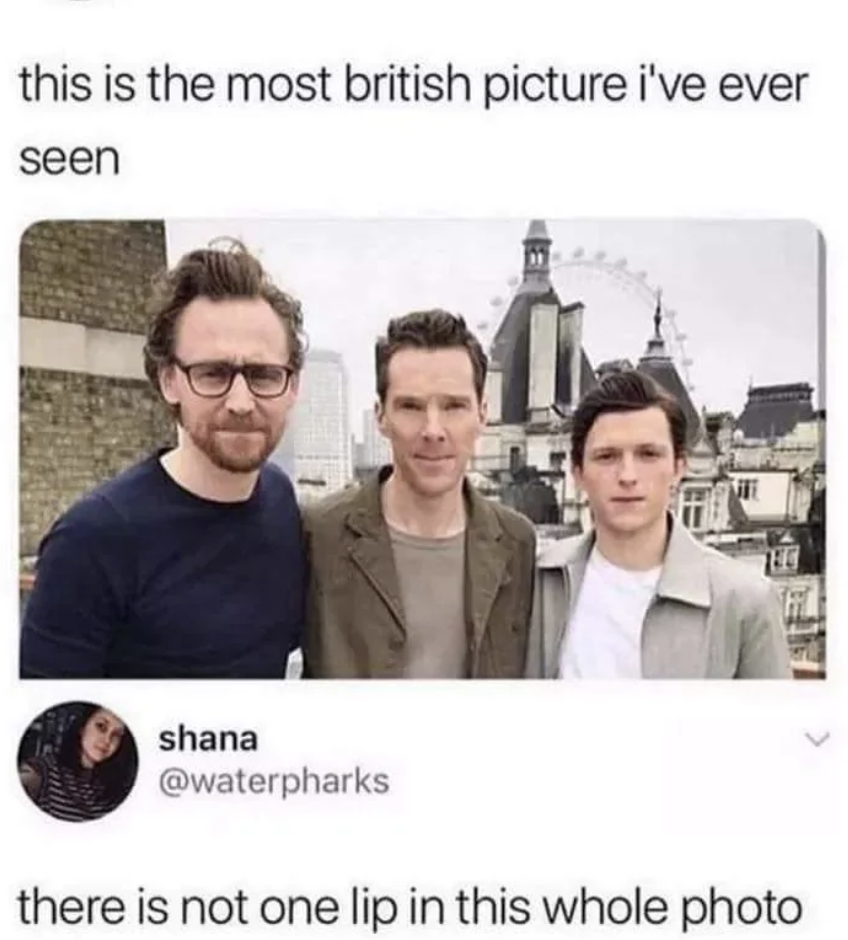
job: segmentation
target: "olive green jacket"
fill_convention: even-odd
[[[305,678],[403,678],[406,635],[398,580],[389,532],[381,510],[380,485],[392,472],[387,466],[361,487],[348,489],[304,508],[303,515],[310,565],[307,617],[303,643]],[[480,495],[467,481],[464,488],[467,507],[465,566],[467,674],[470,678],[522,678],[524,669],[534,580],[535,532],[527,518]]]
[[[670,534],[656,594],[646,614],[642,632],[642,678],[698,679],[791,678],[790,661],[779,593],[768,577],[746,564],[699,543],[680,522],[669,516]],[[560,653],[595,537],[591,533],[547,546],[539,555],[526,673],[526,678],[557,678]]]

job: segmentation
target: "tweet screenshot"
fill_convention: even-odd
[[[846,454],[848,231],[845,47],[839,5],[831,2],[610,0],[600,3],[347,0],[29,0],[8,13],[2,33],[2,317],[7,544],[0,806],[3,938],[277,937],[397,940],[520,937],[844,940],[848,705],[843,484]]]

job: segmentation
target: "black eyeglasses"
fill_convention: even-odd
[[[226,361],[211,361],[186,364],[174,356],[171,361],[186,375],[189,385],[194,393],[203,398],[218,398],[228,394],[237,375],[242,375],[251,393],[258,398],[274,398],[282,396],[287,390],[294,370],[285,365],[250,363],[238,366]]]

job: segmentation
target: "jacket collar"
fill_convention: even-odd
[[[698,607],[709,608],[711,604],[710,580],[705,548],[694,538],[681,522],[668,514],[670,534],[657,591],[658,596],[680,601]]]
[[[383,516],[381,498],[381,488],[391,475],[393,468],[389,465],[382,467],[363,484],[358,497],[347,514],[345,521],[349,528],[361,535],[377,537],[383,532],[387,532],[387,527]],[[496,513],[489,503],[466,479],[463,483],[463,495],[466,503],[467,519],[467,531],[471,539],[499,540],[504,532]]]
[[[462,486],[466,505],[466,600],[476,646],[485,631],[492,605],[502,584],[510,580],[508,569],[509,549],[504,543],[502,526],[492,505],[466,480]],[[384,466],[363,484],[357,498],[346,515],[345,522],[348,528],[359,536],[349,550],[354,560],[390,608],[399,624],[403,625],[402,604],[389,531],[383,515],[380,492],[382,484],[391,476],[392,466]]]
[[[672,514],[668,513],[669,536],[657,590],[657,596],[680,601],[698,607],[709,608],[711,601],[710,583],[704,548]],[[541,568],[568,567],[574,582],[579,588],[590,554],[595,542],[595,531],[591,531],[579,538],[553,545],[541,551],[538,563]]]

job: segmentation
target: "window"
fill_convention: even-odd
[[[789,622],[801,620],[805,616],[807,604],[808,589],[788,589],[786,599],[786,618]]]
[[[741,479],[737,481],[736,490],[738,497],[742,500],[756,500],[758,497],[758,479],[746,478],[748,479]]]
[[[794,545],[780,546],[774,549],[771,554],[771,569],[772,573],[777,573],[796,572],[798,565],[799,547]]]
[[[790,654],[792,659],[798,661],[807,661],[810,659],[808,647],[806,643],[797,639],[790,640]]]
[[[709,488],[698,487],[683,489],[682,496],[681,518],[684,526],[693,531],[702,531],[707,528],[707,506],[709,495]]]

